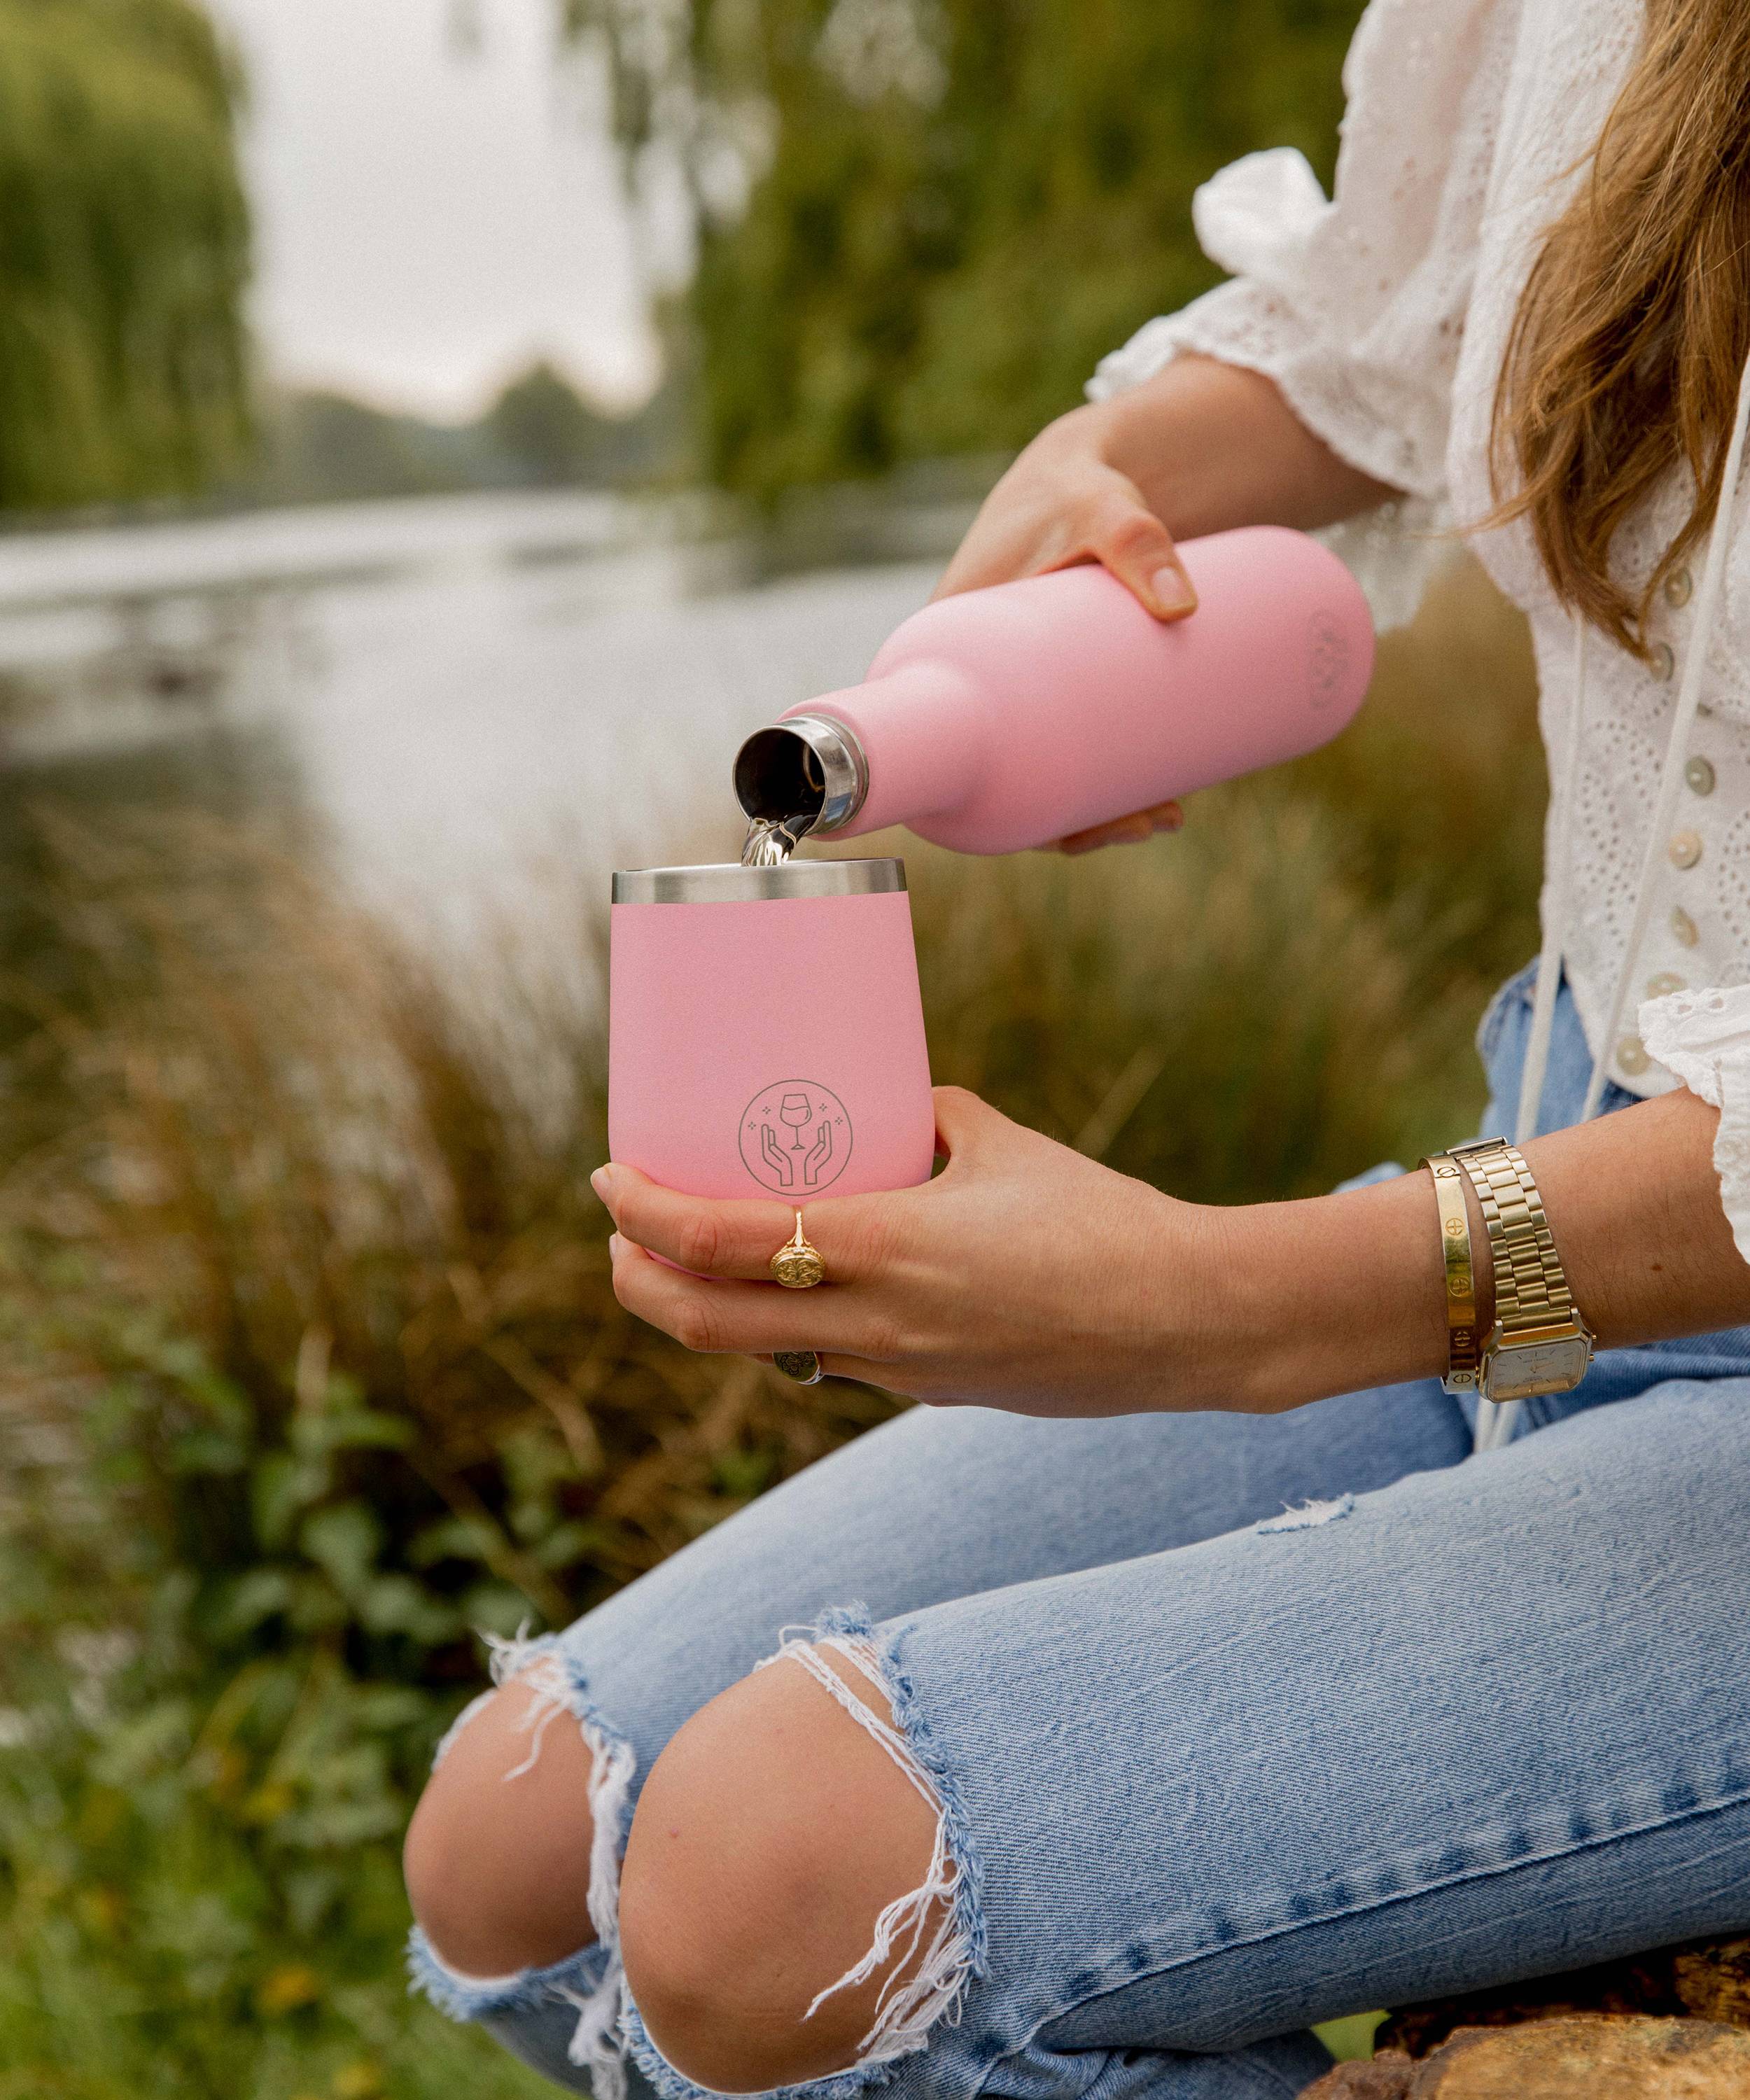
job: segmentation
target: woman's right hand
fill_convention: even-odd
[[[933,594],[936,598],[1095,561],[1122,581],[1151,615],[1166,622],[1185,617],[1197,608],[1196,592],[1179,560],[1171,535],[1133,481],[1101,457],[1099,411],[1082,408],[1053,422],[1024,450],[988,496]],[[1158,832],[1178,831],[1184,820],[1179,803],[1170,801],[1060,840],[1060,849],[1074,854],[1111,844],[1140,842]]]
[[[1172,536],[1135,483],[1104,457],[1101,412],[1091,407],[1076,409],[1050,425],[1021,452],[990,494],[937,588],[937,598],[1094,561],[1109,569],[1157,620],[1177,620],[1196,610],[1197,593],[1179,558]]]
[[[1348,465],[1302,424],[1272,381],[1261,373],[1193,354],[1182,354],[1142,384],[1060,417],[1029,444],[991,492],[937,587],[937,598],[1091,561],[1104,565],[1157,619],[1175,620],[1194,612],[1197,598],[1175,549],[1174,531],[1187,539],[1248,524],[1272,523],[1311,529],[1363,511],[1397,492]],[[1072,852],[1179,827],[1183,814],[1170,802],[1059,842]]]

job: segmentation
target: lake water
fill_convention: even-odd
[[[9,794],[46,792],[80,805],[220,795],[281,798],[311,817],[348,880],[373,901],[443,921],[503,907],[544,863],[603,877],[611,866],[734,857],[741,831],[728,779],[736,744],[778,708],[858,679],[880,642],[927,594],[970,510],[962,504],[884,516],[857,544],[911,556],[760,580],[762,550],[700,500],[654,504],[566,492],[424,499],[0,537],[0,771]]]

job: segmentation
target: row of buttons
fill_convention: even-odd
[[[1679,871],[1691,871],[1703,858],[1703,840],[1696,830],[1685,827],[1673,835],[1668,845],[1668,858]],[[1616,1047],[1616,1062],[1622,1073],[1634,1078],[1646,1071],[1651,1061],[1641,1036],[1632,1033],[1621,1037]],[[1687,759],[1683,773],[1686,787],[1699,797],[1712,794],[1717,784],[1716,768],[1706,757],[1695,756]],[[1666,580],[1662,593],[1673,609],[1686,606],[1693,593],[1694,579],[1687,567],[1677,569]],[[1670,926],[1674,939],[1684,948],[1694,947],[1700,938],[1698,927],[1691,915],[1679,905],[1671,911]],[[1677,660],[1669,644],[1660,641],[1650,652],[1649,670],[1660,682],[1668,682],[1674,674]],[[1644,996],[1655,999],[1686,989],[1685,980],[1675,973],[1664,970],[1647,979]]]

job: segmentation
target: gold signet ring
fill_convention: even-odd
[[[813,1385],[821,1382],[824,1374],[818,1355],[813,1351],[780,1352],[774,1352],[774,1361],[775,1367],[785,1375],[802,1385]]]
[[[795,1235],[772,1257],[769,1266],[774,1278],[782,1287],[800,1290],[813,1287],[825,1280],[827,1273],[824,1260],[804,1235],[802,1211],[796,1210]]]

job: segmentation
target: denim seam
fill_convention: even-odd
[[[1601,1849],[1629,1838],[1671,1828],[1750,1804],[1750,1786],[1677,1813],[1645,1819],[1608,1832],[1531,1852],[1501,1864],[1432,1877],[1414,1886],[1333,1909],[1318,1916],[1290,1919],[1212,1943],[1197,1945],[1170,1958],[1137,1968],[1125,1961],[1122,1972],[1043,2010],[994,2057],[976,2090],[981,2093],[998,2064],[1030,2045],[1043,2028],[1086,2005],[1131,1985],[1267,1942],[1418,1899],[1435,1891],[1505,1876],[1556,1860]]]
[[[1236,2060],[1243,2062],[1246,2076],[1254,2082],[1247,2088],[1248,2092],[1261,2092],[1266,2085],[1271,2093],[1283,2095],[1283,2100],[1296,2100],[1308,2089],[1304,2080],[1295,2081],[1270,2063],[1258,2059],[1259,2044],[1254,2042],[1222,2054],[1219,2059],[1225,2070]],[[976,2085],[955,2097],[955,2100],[977,2100],[985,2092],[990,2076],[1002,2066],[1004,2058],[999,2057],[983,2071]],[[1113,2065],[1110,2061],[1080,2097],[1082,2100],[1091,2100],[1106,2083]],[[1146,2052],[1113,2044],[1099,2051],[1082,2052],[1104,2054],[1110,2060]],[[1334,2062],[1327,2049],[1319,2043],[1328,2070]],[[1189,2054],[1162,2049],[1162,2054]],[[1221,2091],[1227,2095],[1230,2087],[1224,2084]]]

